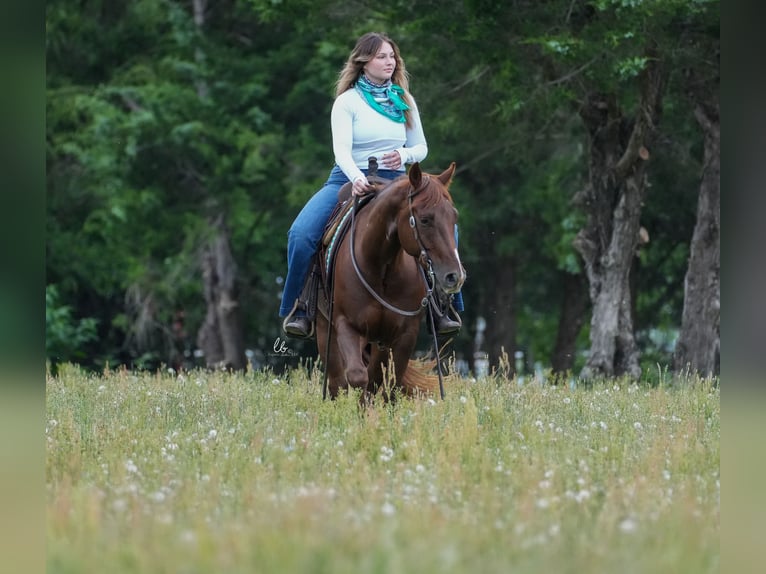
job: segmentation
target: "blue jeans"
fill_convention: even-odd
[[[327,222],[337,202],[337,195],[340,188],[349,180],[336,164],[332,169],[324,186],[309,199],[294,221],[288,232],[288,242],[287,253],[288,269],[283,291],[279,314],[280,318],[288,316],[302,290],[314,255],[317,249]],[[390,170],[378,170],[378,176],[392,180],[405,172]],[[463,310],[462,294],[458,293],[455,297],[453,304],[458,312]],[[361,170],[366,174],[367,169]]]

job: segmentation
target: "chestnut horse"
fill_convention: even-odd
[[[442,296],[457,293],[465,281],[465,271],[459,258],[455,236],[457,213],[448,189],[455,170],[455,162],[439,176],[423,173],[418,163],[412,165],[408,174],[379,186],[378,190],[362,210],[353,208],[351,228],[337,243],[334,264],[324,284],[332,285],[329,300],[326,293],[319,297],[316,331],[320,357],[327,362],[325,375],[331,398],[335,398],[341,389],[362,389],[362,402],[369,402],[383,385],[384,400],[394,400],[391,392],[397,389],[410,396],[430,393],[441,380],[420,370],[410,359],[416,344],[422,317],[428,310],[428,298],[438,296],[432,290],[441,291]]]

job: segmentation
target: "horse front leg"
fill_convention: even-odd
[[[336,336],[338,355],[343,366],[343,377],[348,386],[362,390],[361,400],[363,404],[369,404],[373,398],[370,391],[368,370],[364,363],[363,354],[366,341],[363,336],[356,331],[345,317],[339,317],[336,323]]]
[[[418,329],[418,324],[405,331],[393,344],[390,351],[390,355],[393,363],[394,374],[397,392],[404,392],[405,388],[403,383],[405,371],[407,370],[410,359],[417,343]]]
[[[332,401],[336,399],[341,388],[345,390],[348,388],[343,373],[343,367],[336,337],[331,337],[330,350],[329,355],[327,352],[328,336],[328,323],[326,318],[322,314],[318,314],[316,328],[318,352],[327,374],[328,393]]]
[[[383,387],[383,395],[384,401],[388,402],[392,398],[390,392],[393,381],[389,372],[390,364],[390,348],[372,343],[370,350],[370,356],[367,368],[369,380],[369,386],[370,392],[376,396],[380,388]]]

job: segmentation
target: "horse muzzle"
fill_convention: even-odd
[[[454,294],[460,291],[464,283],[466,276],[465,271],[461,265],[457,271],[452,270],[445,273],[436,275],[439,286],[446,294]]]

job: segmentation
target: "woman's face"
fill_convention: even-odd
[[[367,77],[374,82],[378,84],[382,84],[386,82],[391,78],[396,66],[395,54],[391,45],[387,42],[383,42],[380,47],[376,55],[364,65],[363,69]]]

